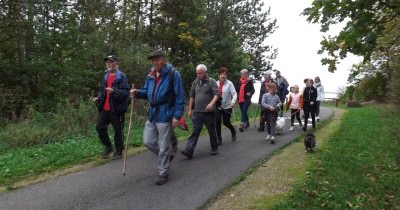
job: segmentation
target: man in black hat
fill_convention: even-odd
[[[148,58],[152,62],[152,67],[146,79],[144,86],[140,89],[132,89],[131,94],[137,98],[144,99],[148,101],[150,105],[147,119],[144,130],[144,144],[149,150],[158,156],[157,166],[159,170],[159,178],[156,182],[157,185],[162,185],[168,182],[170,163],[173,157],[169,147],[171,143],[171,138],[174,136],[173,131],[173,127],[179,126],[179,121],[184,113],[184,107],[185,99],[182,79],[180,74],[170,63],[169,65],[166,61],[165,55],[160,49],[151,54]]]
[[[111,141],[110,141],[107,128],[110,123],[112,124],[114,131],[114,137],[115,151],[112,158],[113,160],[122,159],[122,152],[124,148],[123,141],[123,134],[124,114],[127,110],[129,99],[129,85],[128,80],[125,74],[119,70],[118,66],[119,60],[115,55],[110,55],[104,58],[105,65],[107,69],[102,82],[102,88],[98,97],[95,97],[91,100],[96,104],[99,111],[99,115],[96,126],[97,131],[102,144],[105,146],[104,150],[101,154],[101,158],[107,158],[114,150]]]

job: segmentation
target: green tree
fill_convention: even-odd
[[[321,31],[327,32],[332,24],[336,24],[342,22],[347,22],[346,25],[337,36],[324,38],[321,42],[322,47],[319,53],[327,52],[328,57],[321,60],[323,65],[329,65],[328,70],[332,72],[336,71],[336,65],[340,59],[346,58],[348,52],[364,57],[364,61],[370,60],[373,53],[377,48],[377,39],[383,36],[388,29],[388,24],[400,15],[400,2],[391,0],[384,1],[380,0],[344,0],[340,1],[334,0],[314,0],[311,7],[305,9],[303,12],[309,22],[321,24]]]

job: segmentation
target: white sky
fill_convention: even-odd
[[[328,72],[328,66],[322,66],[320,61],[323,56],[316,53],[320,48],[320,43],[323,35],[328,36],[320,31],[320,25],[308,23],[305,16],[300,15],[303,10],[311,5],[312,0],[264,0],[266,7],[271,6],[271,17],[277,19],[278,29],[267,39],[267,43],[278,49],[278,57],[272,61],[274,65],[272,69],[277,69],[281,71],[281,75],[285,77],[288,81],[290,86],[297,84],[300,88],[304,87],[303,80],[306,78],[315,78],[315,76],[319,76],[326,92],[337,92],[339,88],[345,86],[346,84],[350,69],[352,65],[360,62],[361,58],[351,55],[339,64],[335,73]],[[341,28],[339,26],[335,29],[332,29],[328,34],[337,35]],[[254,94],[258,97],[258,93]],[[255,87],[258,89],[259,85]],[[327,97],[333,97],[328,95]]]

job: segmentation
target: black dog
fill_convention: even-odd
[[[315,147],[316,143],[316,139],[315,135],[314,135],[311,133],[307,133],[304,139],[304,145],[307,153],[308,152],[312,152],[314,147]]]

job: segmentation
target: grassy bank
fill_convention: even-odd
[[[0,142],[0,192],[6,190],[10,190],[22,185],[16,183],[28,178],[30,179],[59,170],[69,168],[79,164],[92,163],[95,165],[103,164],[107,162],[99,159],[99,155],[102,150],[102,147],[95,131],[95,120],[91,114],[82,113],[78,115],[67,115],[63,121],[76,122],[83,116],[88,116],[89,119],[83,119],[87,125],[84,129],[89,130],[85,136],[82,132],[76,132],[78,135],[73,135],[73,131],[79,128],[66,128],[62,126],[54,127],[54,116],[47,120],[45,116],[41,115],[38,118],[19,124],[8,126],[0,132],[1,141]],[[142,147],[143,141],[143,120],[133,122],[128,148],[135,148]],[[191,131],[187,132],[180,129],[175,129],[179,138],[182,139],[186,138],[190,135]],[[237,124],[240,119],[240,110],[238,107],[235,111],[235,117]],[[256,106],[252,106],[249,115],[254,118],[256,111]],[[126,135],[128,127],[129,118],[126,118],[124,135]],[[51,137],[52,141],[40,139],[45,134]],[[187,119],[188,128],[191,129],[191,120]],[[62,112],[56,119],[62,120]],[[113,136],[111,125],[110,126],[110,136]],[[17,132],[22,129],[25,132]],[[87,112],[92,113],[93,109]],[[23,141],[25,135],[27,138]]]
[[[396,159],[400,152],[400,134],[397,130],[400,119],[400,114],[397,108],[385,105],[381,105],[377,107],[368,107],[348,109],[348,113],[344,116],[340,127],[333,135],[329,136],[325,144],[315,153],[306,158],[306,175],[304,180],[296,186],[286,199],[282,198],[280,203],[273,207],[273,209],[350,209],[354,208],[365,209],[400,209],[400,169]]]

